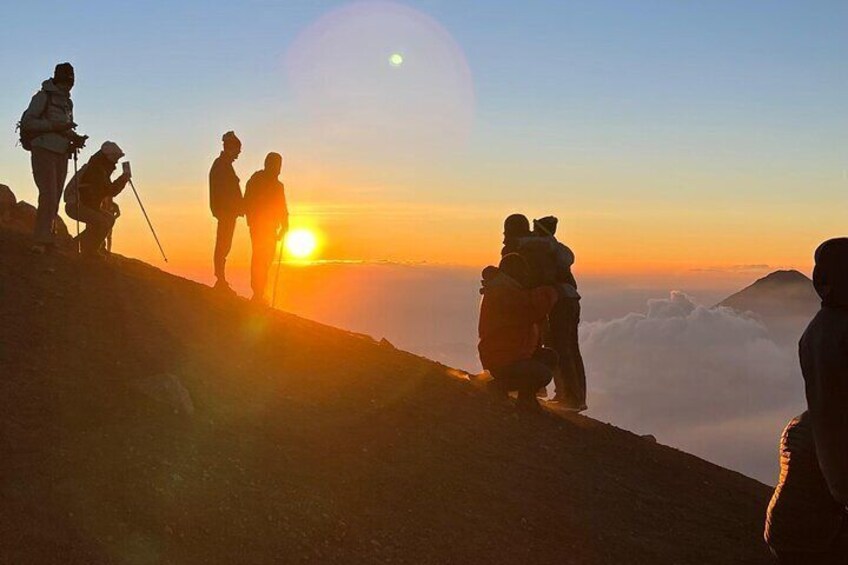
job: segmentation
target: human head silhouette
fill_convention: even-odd
[[[842,237],[828,240],[822,243],[815,252],[815,265],[813,273],[813,284],[822,301],[822,306],[833,307],[848,307],[848,238]]]
[[[517,253],[509,253],[501,259],[498,269],[505,274],[517,282],[523,287],[527,288],[530,284],[530,269],[525,259]]]
[[[229,156],[234,160],[239,156],[242,148],[242,143],[233,131],[228,131],[222,136],[223,148],[224,153]]]
[[[505,219],[504,224],[504,233],[504,239],[524,237],[530,235],[530,226],[528,218],[522,214],[512,214]]]
[[[58,87],[65,90],[70,91],[73,87],[75,83],[75,75],[73,66],[67,62],[56,64],[52,79],[54,84]]]
[[[558,220],[555,216],[547,216],[542,218],[534,220],[533,224],[534,226],[534,231],[543,236],[554,236],[557,230]]]
[[[272,152],[268,153],[265,159],[264,166],[265,171],[271,174],[275,177],[279,176],[282,168],[282,157],[279,153]]]

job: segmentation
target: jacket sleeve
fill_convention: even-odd
[[[115,197],[124,189],[127,184],[129,179],[120,176],[110,183],[109,190],[109,197]]]
[[[39,91],[32,98],[29,106],[22,117],[22,128],[35,133],[45,133],[53,131],[53,123],[48,119],[41,117],[45,112],[48,101],[48,95],[43,91]]]
[[[538,322],[544,320],[558,299],[558,294],[554,287],[550,286],[542,286],[530,290],[530,314],[533,322]]]
[[[809,352],[801,351],[802,363],[806,379],[806,395],[810,413],[817,456],[821,470],[831,493],[838,502],[848,506],[848,355],[846,355],[847,343],[841,343],[839,348],[815,348],[821,351]]]

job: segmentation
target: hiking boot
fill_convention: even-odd
[[[213,287],[213,289],[223,294],[228,295],[236,295],[235,291],[230,287],[226,280],[222,279],[218,279]]]
[[[543,408],[535,396],[519,396],[516,405],[516,409],[521,413],[534,414],[543,412]]]
[[[503,383],[497,379],[494,379],[486,382],[486,391],[495,398],[499,400],[508,400],[509,396],[508,392],[503,385]]]

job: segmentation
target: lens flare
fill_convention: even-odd
[[[391,66],[395,67],[399,67],[403,65],[404,61],[403,55],[399,53],[393,53],[389,58],[389,62]]]
[[[318,242],[316,235],[311,231],[304,229],[297,229],[287,232],[285,239],[285,249],[288,255],[296,259],[302,260],[310,258],[315,252],[317,248]]]

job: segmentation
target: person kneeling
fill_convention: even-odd
[[[74,176],[68,184],[65,193],[65,211],[70,218],[85,223],[86,227],[78,237],[80,252],[87,257],[97,257],[104,242],[115,222],[115,216],[102,208],[104,201],[118,195],[125,187],[130,178],[128,174],[122,174],[112,182],[111,177],[119,160],[124,154],[117,144],[107,141]]]
[[[559,293],[554,286],[540,286],[530,289],[530,271],[525,259],[519,255],[512,253],[504,256],[497,268],[490,266],[483,271],[482,296],[479,324],[479,339],[478,350],[482,366],[493,376],[493,390],[502,396],[514,391],[518,392],[518,409],[532,411],[540,409],[535,392],[550,383],[559,358],[554,350],[541,347],[541,325],[558,299]]]

